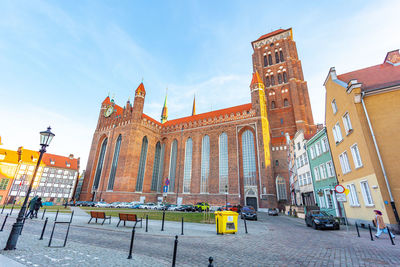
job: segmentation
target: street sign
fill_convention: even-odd
[[[163,194],[163,197],[167,197],[167,193],[165,191]]]
[[[168,191],[168,186],[164,186],[163,189],[163,193],[167,193]]]
[[[336,193],[337,193],[341,194],[345,192],[345,188],[341,185],[336,185],[335,188]]]
[[[168,186],[169,186],[170,182],[168,178],[166,178],[165,185]]]
[[[345,202],[347,201],[346,196],[346,194],[344,193],[336,193],[336,198],[338,202]]]

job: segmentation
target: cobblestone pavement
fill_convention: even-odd
[[[178,238],[177,266],[207,266],[209,256],[214,257],[214,266],[400,266],[400,243],[392,246],[387,235],[371,242],[368,230],[361,229],[361,238],[358,238],[354,228],[350,228],[348,233],[345,229],[338,231],[319,231],[306,227],[303,220],[282,216],[272,217],[259,213],[259,221],[247,221],[249,234],[244,234],[242,221],[238,224],[241,232],[236,235],[211,235],[207,232],[204,236],[198,235],[186,235],[192,228],[200,229],[197,224],[185,224],[185,235]],[[174,240],[174,231],[165,234],[156,229],[151,232],[145,233],[143,229],[137,231],[135,238],[133,260],[127,260],[131,232],[130,228],[115,228],[115,224],[111,226],[89,226],[85,223],[72,224],[66,248],[47,248],[52,223],[50,223],[43,241],[38,240],[43,223],[42,220],[27,220],[16,251],[0,251],[4,255],[28,266],[165,266],[171,266]],[[4,246],[15,218],[8,220],[5,229],[0,235],[0,246]],[[55,235],[54,245],[61,244],[65,230],[60,226]],[[203,226],[211,229],[216,226]],[[0,216],[1,223],[5,216]],[[169,223],[170,227],[175,224]]]

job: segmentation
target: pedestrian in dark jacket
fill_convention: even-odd
[[[38,197],[36,196],[30,200],[29,205],[29,211],[26,216],[26,219],[29,215],[31,219],[32,219],[34,211],[36,200],[37,202]]]
[[[37,218],[39,217],[37,215],[39,210],[43,205],[42,204],[41,197],[39,197],[36,201],[34,207],[34,217]]]

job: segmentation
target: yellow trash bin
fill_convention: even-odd
[[[215,214],[216,228],[217,234],[224,234],[231,233],[235,234],[237,231],[237,227],[238,213],[231,211],[216,211]]]

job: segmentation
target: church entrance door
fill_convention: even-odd
[[[246,205],[248,206],[252,206],[256,211],[257,209],[257,198],[255,197],[246,197]]]

